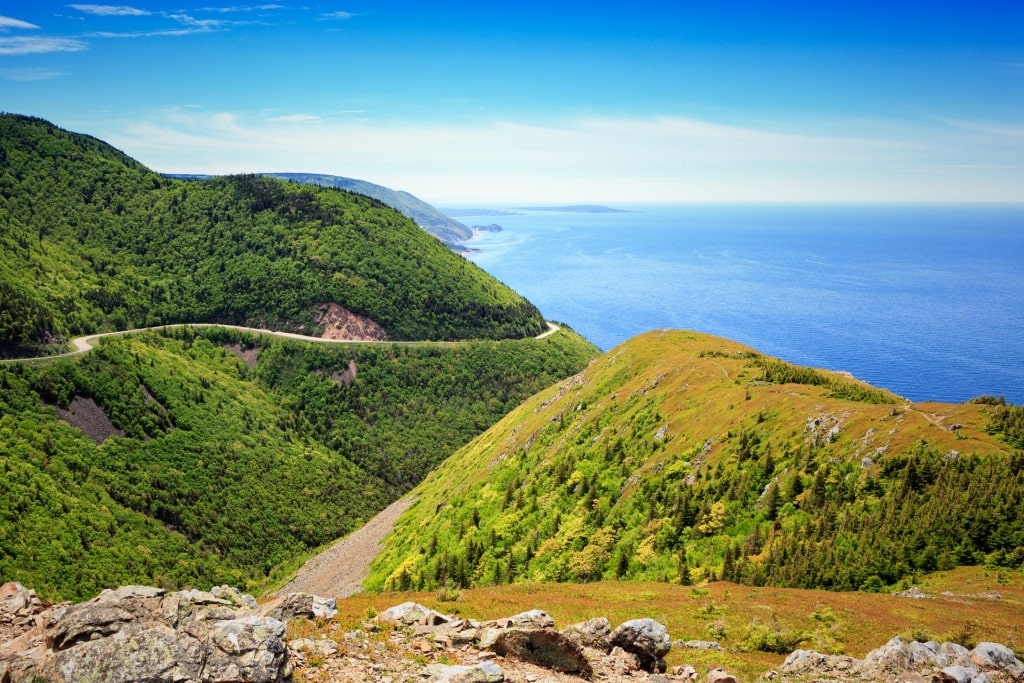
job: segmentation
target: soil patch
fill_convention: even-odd
[[[53,405],[58,418],[79,429],[97,444],[101,444],[112,435],[124,436],[124,432],[114,426],[101,407],[91,398],[75,396],[66,409]]]
[[[324,303],[319,305],[318,310],[317,324],[323,326],[324,330],[321,337],[325,339],[361,341],[381,341],[386,340],[387,334],[384,328],[371,319],[351,312],[336,303]]]
[[[259,348],[255,347],[244,349],[237,343],[231,344],[223,344],[224,348],[232,352],[250,368],[255,367],[257,363],[258,349]]]

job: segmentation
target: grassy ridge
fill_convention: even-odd
[[[375,565],[367,587],[378,590],[610,579],[636,579],[688,583],[722,578],[754,584],[877,590],[928,571],[982,563],[1018,568],[1024,560],[1024,457],[986,431],[994,410],[986,405],[905,404],[902,400],[837,373],[795,368],[728,341],[694,333],[656,332],[643,335],[605,354],[581,374],[534,397],[449,459],[418,488],[419,500],[401,520]]]
[[[507,409],[550,382],[582,368],[598,351],[568,329],[542,340],[485,341],[446,346],[336,345],[310,344],[213,328],[185,328],[163,336],[152,333],[105,339],[97,349],[79,358],[0,367],[0,488],[0,577],[20,580],[50,598],[86,598],[109,586],[130,583],[203,587],[224,582],[258,591],[279,565],[347,533],[422,478],[439,461],[498,419]],[[94,399],[125,437],[114,436],[99,445],[56,417],[53,406],[68,406],[76,395]],[[259,359],[252,368],[232,350],[252,349]],[[354,376],[339,378],[354,367]]]
[[[300,331],[314,331],[316,305],[330,301],[377,321],[393,339],[449,339],[525,337],[541,333],[544,321],[535,307],[379,201],[342,191],[311,187],[264,177],[244,176],[189,182],[160,177],[99,140],[61,130],[43,120],[0,114],[0,298],[0,355],[29,355],[75,334],[185,322],[222,322]]]

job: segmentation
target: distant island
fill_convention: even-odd
[[[533,211],[567,212],[576,213],[629,213],[630,211],[598,205],[570,205],[566,206],[547,206],[515,207],[522,210]]]
[[[500,209],[468,208],[440,208],[439,210],[451,218],[456,218],[470,216],[501,216],[522,215],[517,212]]]

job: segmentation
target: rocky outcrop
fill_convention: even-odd
[[[381,341],[387,339],[387,334],[384,328],[370,318],[351,312],[334,302],[327,302],[319,305],[316,323],[323,328],[322,338],[332,340]]]
[[[491,649],[497,654],[507,657],[511,656],[556,671],[579,674],[586,679],[593,677],[593,670],[581,647],[564,635],[553,629],[546,628],[514,628],[504,629],[497,637]]]
[[[269,683],[284,680],[291,674],[285,642],[285,624],[278,619],[254,613],[255,601],[233,589],[215,589],[216,592],[188,591],[169,593],[153,587],[127,586],[105,591],[92,600],[75,605],[63,604],[35,611],[24,633],[0,646],[0,680],[11,683],[46,681],[112,683],[143,681],[154,683],[232,683],[246,681]],[[2,592],[19,594],[19,586],[5,586]]]
[[[695,671],[690,667],[668,675],[661,675],[665,670],[664,656],[672,645],[665,627],[654,620],[644,619],[627,622],[613,632],[607,619],[598,618],[572,625],[561,631],[556,630],[554,621],[545,611],[532,610],[509,617],[482,622],[451,617],[414,603],[405,603],[382,612],[375,619],[375,626],[394,629],[394,638],[401,640],[403,631],[423,656],[459,651],[475,659],[460,667],[429,667],[423,672],[434,680],[542,680],[555,681],[587,679],[641,683],[645,681],[694,681]],[[503,679],[496,679],[495,665],[503,671]],[[504,671],[515,668],[515,674],[508,676]],[[502,664],[496,664],[490,659],[496,656]]]
[[[446,615],[413,602],[399,604],[352,631],[344,632],[335,616],[333,601],[306,594],[288,594],[259,606],[252,597],[229,587],[168,593],[158,588],[132,585],[104,592],[84,604],[47,606],[31,591],[13,582],[0,588],[0,683],[126,683],[133,681],[152,683],[273,683],[290,680],[293,669],[302,680],[479,683],[527,682],[572,683],[587,679],[611,683],[737,683],[734,674],[714,666],[702,674],[686,663],[667,672],[664,658],[672,644],[665,626],[651,619],[630,620],[612,630],[606,618],[591,619],[558,631],[551,616],[539,609],[485,622]],[[969,650],[954,643],[908,642],[895,638],[861,659],[797,650],[778,669],[764,673],[760,681],[775,683],[842,681],[852,683],[1019,683],[1024,680],[1024,666],[1011,649],[995,643],[981,643]],[[287,642],[285,620],[309,620],[300,630],[308,636]],[[676,641],[678,646],[713,650],[711,641]]]
[[[642,669],[649,672],[664,672],[667,668],[663,657],[670,651],[672,642],[665,627],[653,619],[646,618],[627,621],[619,626],[610,636],[610,644],[614,647],[618,647],[637,656]]]
[[[895,680],[970,683],[997,683],[1001,681],[1018,681],[1024,678],[1024,665],[1008,647],[994,643],[979,643],[972,651],[955,643],[905,641],[897,636],[881,647],[870,652],[861,660],[845,656],[830,656],[811,651],[799,650],[789,655],[779,670],[766,673],[761,679],[782,682],[827,679],[870,682]]]

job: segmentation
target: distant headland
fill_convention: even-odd
[[[515,207],[520,210],[533,211],[567,212],[576,213],[630,213],[630,211],[599,205],[569,205],[565,206],[543,206]]]

